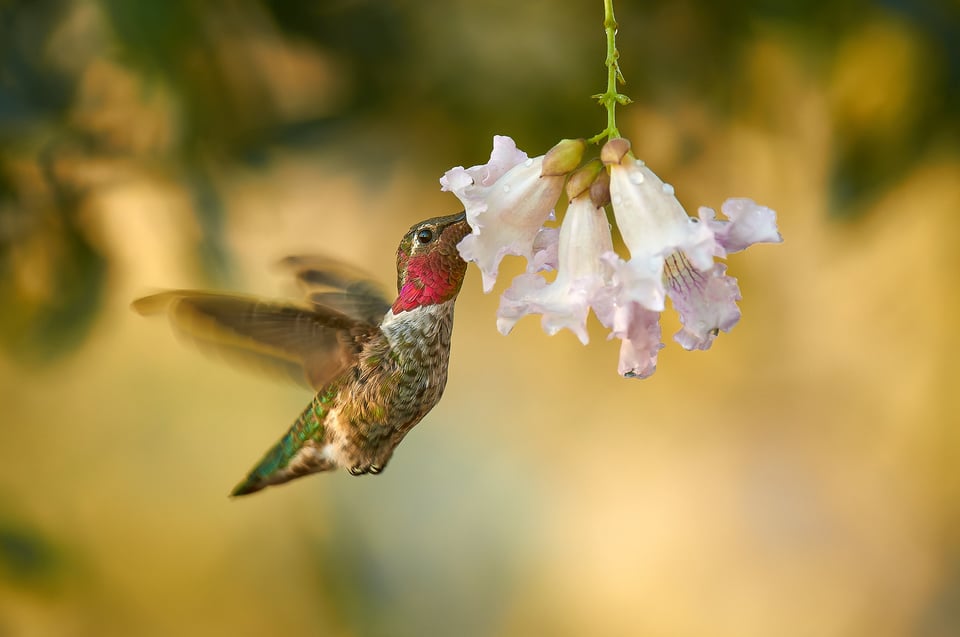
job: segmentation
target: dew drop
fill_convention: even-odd
[[[662,187],[663,193],[668,196],[673,196],[675,193],[674,187],[670,184],[664,183]]]
[[[524,162],[524,166],[527,167],[528,167],[532,166],[534,161],[533,158],[529,158]]]
[[[622,203],[622,196],[618,193],[612,196],[611,200],[614,205],[618,205]]]
[[[629,175],[629,181],[634,184],[638,185],[644,182],[645,178],[643,173],[639,171],[632,171]]]
[[[645,166],[645,162],[643,160],[637,159],[635,161],[635,165],[638,167],[643,167]]]
[[[503,192],[508,193],[506,192],[510,192],[511,188],[512,187],[508,184],[504,184],[503,187]]]

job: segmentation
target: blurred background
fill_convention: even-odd
[[[310,394],[227,367],[180,346],[163,321],[142,319],[128,309],[134,297],[170,286],[226,289],[278,298],[294,291],[274,264],[289,253],[326,253],[364,266],[392,286],[396,243],[412,222],[460,209],[436,181],[451,166],[485,163],[494,134],[509,134],[533,156],[565,137],[591,137],[606,120],[589,96],[605,89],[603,2],[280,0],[0,0],[0,635],[383,635],[944,636],[960,634],[960,249],[960,5],[951,0],[663,1],[616,3],[625,91],[636,103],[619,111],[620,129],[690,210],[746,195],[777,210],[785,244],[757,246],[728,260],[743,292],[743,320],[707,353],[686,353],[670,339],[679,322],[667,311],[659,372],[645,382],[617,377],[617,346],[594,321],[589,348],[567,333],[549,338],[528,318],[506,339],[495,332],[496,295],[484,296],[472,267],[459,300],[448,389],[443,402],[411,433],[382,477],[315,476],[236,501],[225,495],[300,412]],[[498,293],[521,264],[509,259]]]

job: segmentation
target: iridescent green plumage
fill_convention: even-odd
[[[293,424],[288,432],[272,447],[249,473],[230,493],[234,496],[245,495],[262,489],[265,485],[274,483],[279,476],[294,472],[290,464],[308,441],[321,441],[324,433],[323,421],[329,408],[332,392],[322,396],[318,394]],[[298,475],[304,475],[311,471],[305,471]]]

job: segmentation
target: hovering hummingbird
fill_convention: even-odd
[[[166,313],[176,329],[202,347],[209,347],[229,357],[290,373],[317,393],[288,431],[232,491],[233,496],[246,495],[308,474],[344,467],[353,475],[382,472],[403,437],[439,402],[446,383],[455,302],[467,267],[455,247],[470,230],[463,213],[429,219],[416,224],[405,234],[397,250],[397,296],[392,305],[364,273],[323,257],[288,257],[283,263],[293,269],[308,298],[304,304],[266,301],[251,297],[190,290],[167,291],[135,300],[132,308],[143,315]]]

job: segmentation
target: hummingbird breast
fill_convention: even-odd
[[[363,345],[353,377],[341,390],[329,429],[331,438],[324,452],[353,473],[376,473],[383,469],[397,444],[440,400],[446,383],[452,330],[454,300],[443,303],[423,306],[395,314],[390,310],[382,321],[378,336]]]

